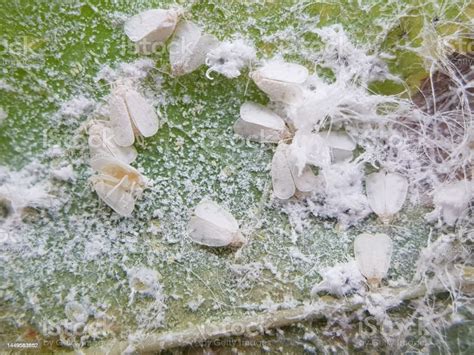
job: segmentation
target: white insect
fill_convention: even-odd
[[[246,239],[241,234],[238,223],[231,213],[213,201],[206,200],[202,200],[196,207],[192,216],[188,224],[188,232],[191,239],[198,244],[214,247],[222,247],[229,246],[238,247],[246,243]]]
[[[234,123],[234,132],[241,136],[257,142],[277,143],[289,136],[289,132],[284,120],[272,111],[265,107],[259,104],[251,102],[245,102],[240,109],[240,118]]]
[[[318,134],[325,140],[327,145],[331,148],[331,154],[333,162],[340,162],[352,159],[354,151],[357,145],[355,141],[344,131],[323,131]]]
[[[381,281],[386,275],[390,266],[393,244],[390,238],[385,234],[373,234],[363,233],[356,237],[354,244],[354,251],[357,264],[361,273],[367,280],[370,287],[377,287],[380,285]]]
[[[99,122],[95,122],[89,127],[88,132],[89,136],[88,141],[91,159],[100,156],[109,156],[117,159],[127,164],[129,164],[135,160],[137,156],[137,152],[133,146],[123,147],[116,144],[114,137],[113,130],[104,124]]]
[[[323,167],[329,165],[331,162],[331,155],[330,149],[326,141],[318,134],[309,132],[302,130],[298,130],[296,133],[290,146],[290,156],[297,168],[298,173],[301,174],[307,164],[319,167]]]
[[[278,144],[272,160],[271,172],[273,189],[274,194],[277,198],[285,200],[293,196],[297,191],[306,192],[314,191],[318,183],[318,179],[307,164],[300,173],[295,161],[291,156],[291,146],[282,142]]]
[[[85,323],[89,317],[89,313],[85,307],[79,303],[75,301],[69,301],[65,306],[65,313],[68,319],[71,321],[78,323]]]
[[[471,200],[474,198],[474,182],[465,179],[445,184],[437,188],[434,193],[433,202],[435,206],[435,210],[428,215],[428,217],[441,217],[446,224],[453,226],[457,220],[467,209]]]
[[[135,198],[140,196],[146,186],[147,182],[144,176],[134,168],[124,163],[117,159],[109,157],[98,157],[91,160],[91,167],[100,174],[91,177],[91,181],[96,192],[103,201],[116,212],[122,216],[127,217],[132,214],[135,204]]]
[[[158,131],[159,125],[159,119],[153,107],[144,97],[128,84],[119,83],[113,90],[109,100],[110,125],[115,143],[120,146],[125,147],[133,145],[136,136],[151,137]]]
[[[272,60],[256,70],[250,73],[250,76],[255,83],[261,90],[267,94],[272,101],[282,102],[288,104],[298,104],[303,98],[304,94],[302,85],[307,79],[309,74],[307,69],[301,65],[293,63],[289,63],[279,60]]]
[[[218,46],[219,42],[215,37],[209,34],[203,34],[201,28],[194,23],[189,21],[181,21],[178,25],[169,47],[170,57],[170,62],[173,75],[178,76],[189,73],[195,70],[205,63],[207,53],[214,48]]]
[[[366,177],[366,191],[369,205],[373,212],[377,214],[384,223],[389,223],[391,219],[402,207],[405,201],[407,195],[408,183],[407,179],[399,174],[382,171],[380,172],[371,174]]]
[[[182,14],[182,9],[151,9],[140,13],[128,19],[124,26],[124,30],[127,36],[134,42],[142,45],[147,48],[156,44],[162,44],[171,36],[174,31],[179,19]]]

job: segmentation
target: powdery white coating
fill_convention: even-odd
[[[140,135],[146,137],[153,136],[158,131],[159,125],[159,119],[152,105],[139,93],[135,89],[128,85],[118,84],[111,94],[108,103],[110,120],[110,124],[114,137],[115,142],[120,146],[127,147],[132,145],[135,140],[135,135]]]
[[[364,176],[361,165],[354,162],[343,162],[322,167],[318,176],[318,183],[313,195],[304,202],[307,204],[306,209],[315,216],[326,218],[336,218],[342,227],[345,228],[357,223],[366,217],[370,212],[366,196],[365,196],[362,183]]]
[[[124,26],[124,30],[127,36],[134,42],[138,42],[143,45],[163,44],[172,34],[175,29],[176,25],[181,14],[181,10],[177,9],[152,9],[140,13],[128,19]]]
[[[257,142],[262,142],[277,143],[289,135],[289,132],[283,119],[269,109],[259,104],[251,102],[245,102],[240,109],[240,118],[235,123],[233,128],[235,133],[241,136]]]
[[[205,63],[208,52],[217,46],[219,42],[215,37],[209,34],[203,34],[201,28],[191,21],[181,21],[178,25],[175,33],[169,47],[171,70],[173,75],[178,76],[189,73],[195,70]]]
[[[13,180],[10,182],[5,183],[0,186],[0,202],[6,205],[10,215],[13,217],[20,217],[24,210],[29,207],[36,208],[48,208],[53,206],[54,197],[48,193],[48,185],[41,183],[31,185],[26,179],[25,181],[19,180]]]
[[[89,127],[88,132],[89,136],[88,140],[89,150],[91,158],[99,156],[109,156],[117,159],[127,164],[133,163],[137,156],[137,152],[133,146],[125,147],[117,145],[114,139],[113,130],[104,123],[96,122]]]
[[[161,286],[158,281],[158,272],[154,270],[148,268],[142,267],[138,267],[128,270],[127,273],[129,282],[129,286],[133,294],[134,293],[148,295],[152,295],[153,293],[161,288]]]
[[[0,108],[0,126],[2,125],[4,121],[8,116],[7,112],[1,107]]]
[[[435,208],[432,212],[427,215],[428,220],[433,220],[441,218],[443,222],[451,226],[453,226],[461,215],[467,210],[470,202],[474,196],[474,182],[464,179],[462,180],[456,181],[441,185],[434,192],[433,201]]]
[[[298,104],[303,98],[303,90],[302,85],[307,79],[309,75],[308,71],[304,66],[293,63],[289,63],[279,59],[273,59],[254,71],[250,73],[250,76],[257,86],[268,95],[271,100],[278,102],[282,102],[286,104]]]
[[[73,167],[70,163],[69,165],[53,170],[52,169],[51,176],[55,179],[61,181],[70,182],[74,182],[76,179],[76,175]]]
[[[373,173],[366,177],[366,191],[369,205],[374,213],[376,213],[384,223],[388,223],[395,214],[400,211],[406,199],[408,187],[408,182],[406,178],[399,174],[382,171],[383,172]]]
[[[132,82],[136,82],[144,79],[150,72],[155,66],[155,62],[151,59],[146,58],[142,58],[136,60],[132,62],[120,62],[115,69],[107,65],[103,65],[94,78],[95,81],[98,82],[102,80],[108,83],[112,84],[120,80],[128,79]]]
[[[387,273],[390,266],[393,244],[390,238],[385,234],[380,233],[374,234],[363,233],[356,237],[354,244],[354,253],[357,264],[361,273],[368,281],[369,285],[378,286]]]
[[[196,207],[192,216],[188,224],[188,234],[193,241],[199,244],[213,247],[240,246],[246,241],[240,232],[238,223],[231,213],[213,201],[207,200],[202,200]]]
[[[300,171],[297,166],[294,158],[291,154],[291,146],[282,142],[278,144],[272,160],[271,172],[273,189],[274,195],[278,198],[284,200],[288,199],[294,195],[297,190],[303,192],[309,192],[316,189],[318,182],[316,177],[310,168],[306,166]]]
[[[356,292],[363,289],[365,282],[364,278],[360,272],[357,263],[353,260],[346,262],[337,264],[331,267],[325,268],[319,272],[323,279],[320,283],[314,286],[311,291],[312,297],[316,296],[320,292],[325,292],[339,297],[347,295],[353,292]]]
[[[209,79],[212,72],[216,72],[221,74],[228,78],[236,78],[241,74],[241,70],[249,65],[256,60],[256,51],[253,45],[250,45],[242,39],[237,39],[233,41],[225,41],[221,43],[215,48],[208,52],[206,58],[206,64],[209,68],[206,73],[206,75]]]

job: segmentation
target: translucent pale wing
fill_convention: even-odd
[[[318,183],[318,179],[317,178],[309,166],[304,167],[301,173],[299,173],[297,168],[293,164],[293,166],[290,170],[292,174],[293,179],[295,186],[299,191],[304,192],[308,192],[313,191],[316,187]]]
[[[165,41],[170,37],[174,30],[176,25],[179,13],[175,10],[152,9],[143,12],[132,17],[127,20],[124,26],[124,30],[126,34],[132,41],[137,42],[145,39],[149,42],[154,43],[161,43]]]
[[[280,143],[277,147],[272,160],[272,164],[271,171],[273,190],[276,197],[280,199],[288,199],[294,195],[296,191],[295,184],[292,173],[290,167],[288,163],[287,156],[288,144]]]
[[[188,73],[193,71],[200,67],[200,66],[205,64],[206,57],[207,53],[213,49],[217,46],[219,42],[216,37],[209,34],[205,34],[200,37],[198,42],[194,48],[192,54],[188,60],[186,64],[185,71]]]
[[[107,127],[100,125],[94,125],[89,131],[89,138],[88,140],[91,158],[102,155],[108,155],[116,158],[127,164],[131,163],[135,160],[137,156],[137,152],[133,146],[128,147],[124,147],[118,146],[115,142],[113,138],[113,133],[111,129]]]
[[[150,105],[144,97],[136,91],[129,88],[125,94],[126,102],[129,114],[132,121],[137,130],[139,131],[142,136],[147,137],[153,136],[158,131],[159,125],[159,120],[157,115],[152,105]]]
[[[303,66],[298,64],[285,62],[281,61],[271,61],[266,64],[257,70],[257,72],[261,78],[269,80],[296,84],[300,84],[304,83],[307,79],[309,75],[308,70]]]
[[[193,71],[205,63],[206,54],[218,45],[218,41],[214,36],[207,34],[202,35],[202,30],[195,24],[189,21],[181,21],[177,27],[170,46],[170,59],[173,75],[183,75]]]
[[[231,213],[216,203],[212,201],[201,201],[196,207],[194,212],[195,216],[216,226],[222,229],[228,230],[233,233],[237,232],[239,228],[238,223]]]
[[[272,101],[281,102],[288,104],[295,104],[301,101],[303,97],[303,90],[300,86],[290,83],[272,80],[260,77],[257,75],[252,75],[252,78],[256,84],[261,90],[267,94]]]
[[[125,186],[129,186],[134,183],[136,188],[145,186],[145,180],[141,173],[131,166],[122,162],[116,158],[104,156],[99,156],[91,159],[90,163],[92,168],[96,171],[100,173],[114,178],[120,180],[126,176],[128,180],[127,181]]]
[[[135,138],[132,124],[124,97],[120,92],[116,91],[111,96],[109,100],[109,108],[111,129],[113,133],[114,139],[117,145],[127,147],[133,145]]]
[[[240,118],[234,125],[234,132],[237,134],[255,141],[264,142],[279,142],[288,132],[285,123],[281,118],[270,110],[263,106],[252,102],[246,102],[241,106],[240,113]]]
[[[332,131],[328,132],[321,132],[320,134],[326,142],[331,149],[331,154],[335,162],[338,162],[353,158],[352,157],[352,151],[356,148],[356,144],[354,140],[346,133],[342,131]]]
[[[230,231],[200,218],[194,215],[189,222],[188,227],[188,232],[191,239],[195,242],[204,245],[217,247],[221,247],[226,246],[232,243],[234,239],[234,234]]]
[[[360,235],[355,239],[354,246],[355,259],[356,259],[360,272],[369,280],[374,280],[378,282],[385,277],[389,269],[393,247],[391,239],[386,234],[376,234],[374,235],[365,233]]]
[[[133,197],[132,193],[126,191],[119,187],[116,187],[116,184],[111,181],[104,179],[99,179],[94,182],[94,188],[99,197],[110,207],[116,212],[122,216],[127,217],[131,216],[135,205],[135,200]]]
[[[366,188],[369,205],[374,212],[383,220],[387,220],[401,209],[406,198],[408,186],[408,182],[406,178],[398,174],[380,172],[368,175],[366,179]]]
[[[276,130],[281,130],[285,129],[285,121],[272,111],[265,107],[259,104],[250,102],[245,102],[240,109],[240,117],[246,122],[256,124],[268,128]]]
[[[324,139],[317,134],[305,132],[302,130],[298,130],[291,145],[291,151],[292,159],[298,167],[299,171],[300,171],[308,164],[320,167],[329,165],[331,161],[330,150]]]
[[[329,146],[333,148],[350,151],[354,150],[356,147],[356,143],[346,132],[342,131],[324,131],[319,133]]]

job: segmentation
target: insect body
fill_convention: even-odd
[[[140,13],[128,19],[124,26],[124,30],[127,36],[134,42],[146,47],[155,44],[162,44],[171,36],[182,13],[180,9],[152,9]]]
[[[317,178],[307,164],[300,172],[290,153],[291,146],[281,141],[277,147],[272,160],[271,172],[274,195],[278,198],[283,200],[288,199],[294,195],[296,191],[307,192],[314,190],[318,182]]]
[[[299,64],[289,63],[278,60],[273,60],[249,74],[250,76],[257,86],[268,95],[271,100],[288,104],[297,104],[303,97],[303,89],[302,85],[307,79],[309,74],[307,69]]]
[[[102,156],[107,156],[116,158],[125,163],[128,164],[134,161],[137,156],[137,152],[133,146],[125,147],[120,146],[115,143],[114,136],[112,129],[101,123],[93,123],[88,130],[89,136],[88,141],[91,158]]]
[[[181,21],[177,27],[169,48],[170,56],[170,61],[173,75],[178,76],[192,72],[205,63],[207,53],[214,48],[218,46],[219,42],[215,37],[209,34],[203,34],[201,28],[192,22],[188,21]]]
[[[238,223],[231,213],[213,201],[203,200],[197,205],[191,218],[188,224],[188,232],[191,239],[198,244],[214,247],[219,247],[232,246],[236,247],[240,246],[246,242],[246,240],[241,233],[239,227]]]
[[[368,175],[366,179],[366,187],[368,202],[371,208],[380,218],[384,223],[388,223],[395,214],[401,209],[406,198],[408,186],[408,182],[406,178],[398,174],[383,171]]]
[[[131,146],[135,140],[135,136],[140,136],[149,137],[154,135],[158,131],[159,125],[159,119],[152,105],[148,103],[146,99],[131,86],[123,84],[118,84],[114,89],[110,97],[109,102],[110,120],[111,128],[114,138],[116,144],[123,147]]]
[[[373,287],[378,287],[381,281],[386,275],[390,265],[393,247],[391,239],[386,234],[373,234],[363,233],[356,237],[354,244],[354,251],[357,264],[361,273],[367,280],[369,285]]]
[[[240,109],[240,118],[234,123],[234,132],[239,135],[253,141],[262,142],[278,143],[281,140],[289,136],[289,131],[283,119],[267,108],[258,104],[250,102],[245,102]]]
[[[92,177],[91,181],[96,192],[103,201],[110,207],[119,214],[126,217],[130,216],[133,211],[135,204],[135,198],[141,195],[147,183],[145,178],[137,170],[115,158],[107,157],[98,157],[91,160],[91,167],[99,173]]]

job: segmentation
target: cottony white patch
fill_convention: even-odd
[[[241,136],[257,142],[263,142],[276,143],[290,135],[284,121],[284,120],[272,111],[261,105],[250,102],[245,102],[240,109],[240,119],[237,120],[234,125],[234,132]]]
[[[177,27],[171,43],[169,47],[170,57],[170,62],[173,75],[178,76],[192,72],[205,63],[207,53],[218,45],[218,40],[213,36],[209,34],[203,34],[201,28],[194,23],[189,21],[181,21]]]
[[[153,49],[153,45],[162,44],[172,35],[182,11],[178,9],[152,9],[140,13],[128,19],[124,26],[124,30],[127,36],[134,42],[138,43],[140,52],[149,52]]]
[[[223,42],[216,48],[211,50],[206,57],[206,64],[209,68],[206,75],[210,79],[210,73],[215,72],[219,73],[228,78],[233,78],[238,77],[241,73],[242,68],[248,66],[256,60],[256,52],[254,47],[249,45],[241,38],[231,42],[227,41]]]
[[[51,176],[55,179],[60,181],[71,182],[75,181],[76,177],[74,170],[72,165],[67,165],[67,166],[57,169],[56,169],[51,172]]]
[[[364,233],[356,237],[354,244],[354,250],[355,258],[361,273],[368,281],[369,285],[376,286],[380,285],[381,280],[385,277],[390,266],[393,244],[390,238],[385,234],[372,234]]]
[[[376,213],[384,223],[388,223],[395,214],[400,211],[405,201],[408,188],[408,182],[406,178],[398,174],[383,171],[381,172],[371,174],[366,177],[366,191],[369,205],[374,213]]]
[[[193,241],[199,244],[214,247],[235,246],[239,246],[245,243],[245,239],[241,234],[238,223],[231,213],[213,201],[203,200],[196,207],[193,215],[188,224],[188,234]]]
[[[281,60],[274,59],[256,70],[250,73],[250,76],[255,83],[261,90],[267,94],[272,101],[281,102],[288,104],[298,104],[303,98],[303,89],[302,85],[307,79],[309,74],[307,69],[303,66],[298,64],[285,62]]]
[[[323,281],[313,287],[310,293],[314,296],[320,292],[325,292],[340,297],[348,294],[354,291],[359,291],[364,285],[364,279],[358,268],[357,264],[354,260],[344,263],[339,263],[332,267],[326,268],[319,272],[323,279]]]
[[[120,146],[127,147],[132,145],[135,140],[135,135],[140,135],[144,137],[149,137],[154,135],[158,131],[159,125],[159,119],[152,105],[148,103],[144,97],[129,85],[118,84],[111,94],[108,104],[109,105],[110,121],[111,127],[115,142]]]
[[[457,220],[467,209],[471,200],[474,198],[474,183],[465,179],[442,185],[435,190],[433,200],[435,206],[435,210],[427,215],[428,220],[432,220],[441,217],[446,224],[453,226]]]

